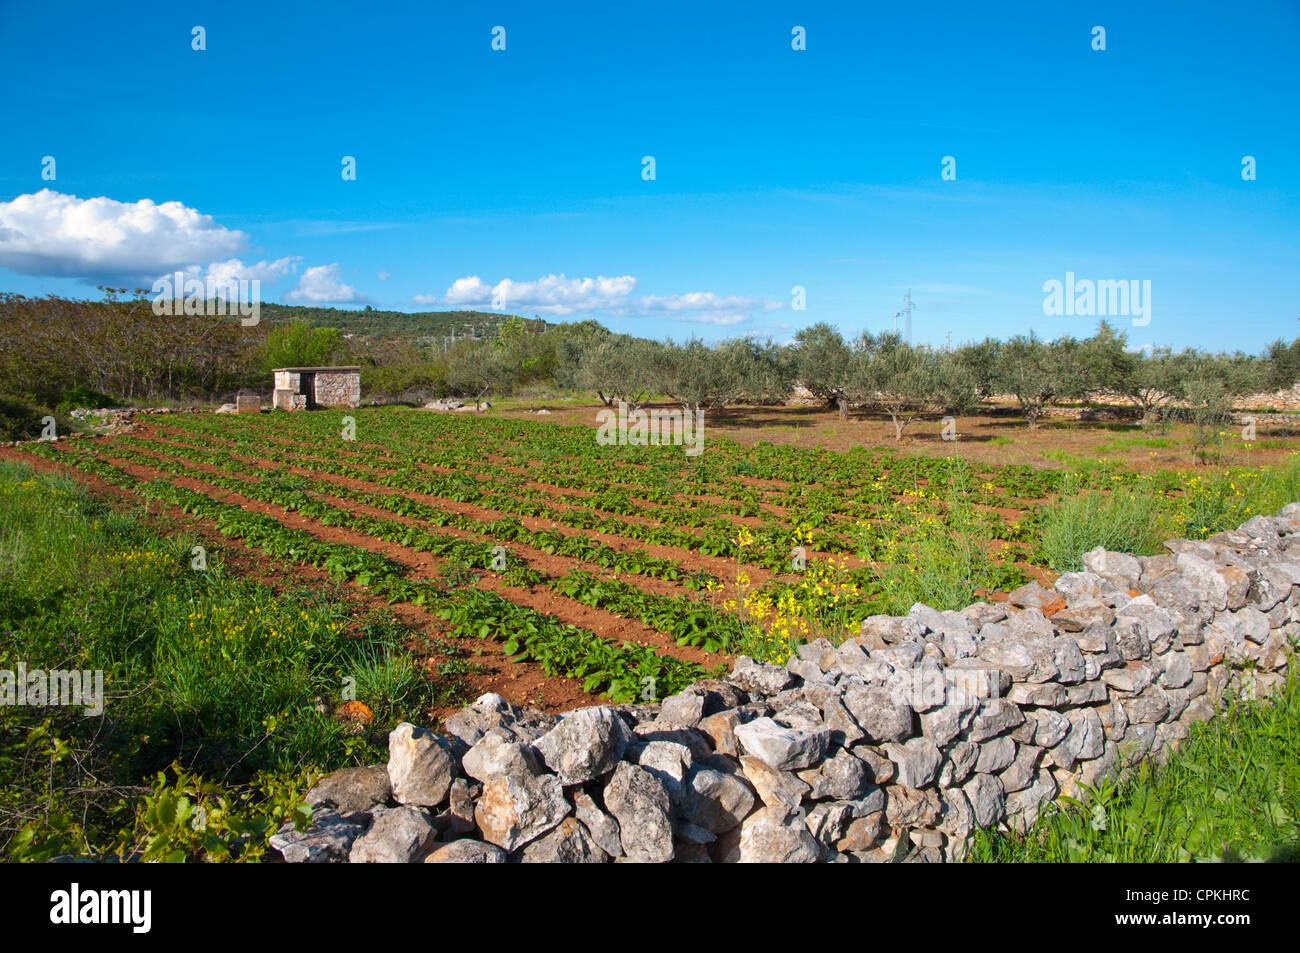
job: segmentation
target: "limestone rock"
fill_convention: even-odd
[[[765,807],[751,814],[742,824],[739,845],[739,860],[743,863],[815,863],[822,858],[822,848],[803,820],[796,815],[788,816],[779,808]]]
[[[573,785],[591,781],[609,772],[618,764],[630,740],[631,733],[617,713],[609,706],[596,706],[567,713],[553,729],[536,741],[535,746],[548,767],[557,774],[564,785]]]
[[[511,853],[555,827],[570,813],[570,807],[564,796],[560,780],[552,775],[517,774],[498,777],[486,781],[475,809],[475,819],[484,839]]]
[[[627,859],[634,862],[664,863],[673,858],[673,827],[671,819],[671,802],[668,792],[661,781],[643,768],[621,761],[606,784],[603,793],[606,808],[619,823],[621,847]]]
[[[389,757],[387,768],[394,800],[405,805],[436,807],[447,798],[456,768],[456,760],[448,740],[408,723],[401,723],[389,734]]]
[[[761,718],[735,728],[735,734],[744,752],[758,758],[777,770],[797,770],[815,764],[826,752],[830,743],[830,729],[811,731],[783,727],[771,718]]]
[[[371,811],[374,807],[386,804],[392,793],[390,780],[386,767],[382,765],[364,767],[350,767],[337,770],[323,777],[305,795],[304,801],[313,807],[324,806],[344,815]]]
[[[415,808],[404,806],[377,812],[369,830],[353,842],[349,857],[349,863],[410,863],[421,859],[436,842],[437,830],[425,812]]]

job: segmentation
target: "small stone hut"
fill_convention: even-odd
[[[314,409],[324,407],[358,407],[360,402],[360,366],[340,366],[336,367],[293,367],[274,369],[273,407],[285,410]]]

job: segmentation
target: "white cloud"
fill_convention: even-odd
[[[46,189],[0,203],[0,265],[25,275],[132,281],[147,285],[155,277],[178,270],[193,271],[205,263],[219,261],[243,250],[248,244],[247,234],[218,225],[213,218],[174,201],[158,204],[147,198],[130,204],[103,197],[84,199]]]
[[[342,281],[340,266],[336,263],[309,267],[303,273],[297,286],[285,295],[283,300],[287,303],[318,304],[333,304],[366,303],[368,300],[366,296]]]
[[[222,262],[213,262],[207,266],[206,277],[216,283],[221,284],[239,280],[258,280],[272,285],[295,268],[297,262],[302,261],[301,256],[287,256],[270,262],[264,261],[246,265],[236,257]]]
[[[377,278],[382,281],[388,280],[391,276],[391,274],[385,270],[380,270],[377,274]]]
[[[550,274],[535,281],[517,281],[506,278],[491,287],[476,275],[456,280],[446,293],[446,303],[459,306],[489,306],[502,310],[525,310],[556,316],[566,316],[581,312],[607,309],[616,306],[625,299],[635,287],[636,279],[630,276],[568,279],[565,275]]]
[[[717,325],[733,325],[746,321],[754,311],[771,311],[786,307],[783,302],[737,296],[721,296],[713,292],[696,292],[674,295],[648,295],[632,298],[638,279],[628,275],[616,277],[574,278],[552,274],[533,281],[502,280],[491,286],[476,275],[459,278],[448,288],[442,303],[456,307],[482,307],[563,317],[578,314],[605,313],[621,317],[665,316],[678,321]],[[418,295],[415,300],[421,304],[433,304],[437,299],[431,295]]]

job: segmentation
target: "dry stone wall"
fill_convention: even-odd
[[[1300,509],[1300,502],[1202,542],[1170,540],[1163,555],[1144,557],[1096,549],[1084,556],[1085,571],[1063,574],[1050,590],[1031,582],[1000,604],[976,603],[957,613],[917,605],[904,617],[875,616],[864,621],[860,635],[835,647],[823,639],[801,647],[783,668],[740,657],[727,678],[704,681],[658,704],[591,707],[557,716],[513,706],[497,695],[485,695],[447,720],[444,736],[404,723],[390,734],[388,764],[334,772],[308,792],[314,821],[302,832],[286,826],[271,841],[289,862],[865,862],[959,860],[973,829],[998,825],[1024,831],[1050,801],[1147,757],[1162,760],[1195,722],[1209,719],[1234,699],[1266,696],[1279,686],[1300,632]]]

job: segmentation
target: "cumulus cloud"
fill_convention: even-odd
[[[377,274],[378,279],[382,281],[388,280],[392,276],[389,272],[385,270],[380,270]]]
[[[46,189],[0,203],[0,265],[24,275],[135,282],[146,285],[158,276],[177,271],[192,271],[206,263],[223,260],[243,250],[249,242],[246,233],[216,224],[213,218],[175,201],[156,203],[146,198],[130,204],[103,197],[84,199]]]
[[[325,265],[308,267],[302,274],[296,287],[285,295],[283,300],[287,303],[316,304],[333,304],[368,303],[368,297],[342,281],[340,266],[336,263]]]
[[[616,305],[626,299],[636,285],[636,279],[630,276],[585,278],[569,278],[564,275],[551,274],[534,281],[517,281],[505,278],[492,287],[475,275],[456,280],[447,291],[446,303],[459,306],[489,306],[502,309],[528,310],[555,316],[566,316],[583,311],[603,310]]]
[[[301,256],[288,256],[272,261],[262,261],[252,264],[247,264],[236,258],[209,264],[206,270],[206,278],[219,285],[235,282],[239,280],[258,280],[265,283],[273,284],[293,270],[297,262],[302,261]]]
[[[680,321],[717,325],[733,325],[745,321],[756,311],[772,311],[786,306],[782,302],[737,296],[722,296],[712,292],[695,292],[673,295],[645,295],[633,297],[638,280],[633,276],[574,278],[552,274],[533,281],[501,280],[492,286],[476,275],[459,278],[448,288],[442,303],[456,307],[485,307],[500,310],[524,311],[561,317],[577,314],[603,313],[621,317],[661,316]],[[434,295],[417,295],[415,300],[422,305],[438,301]]]

